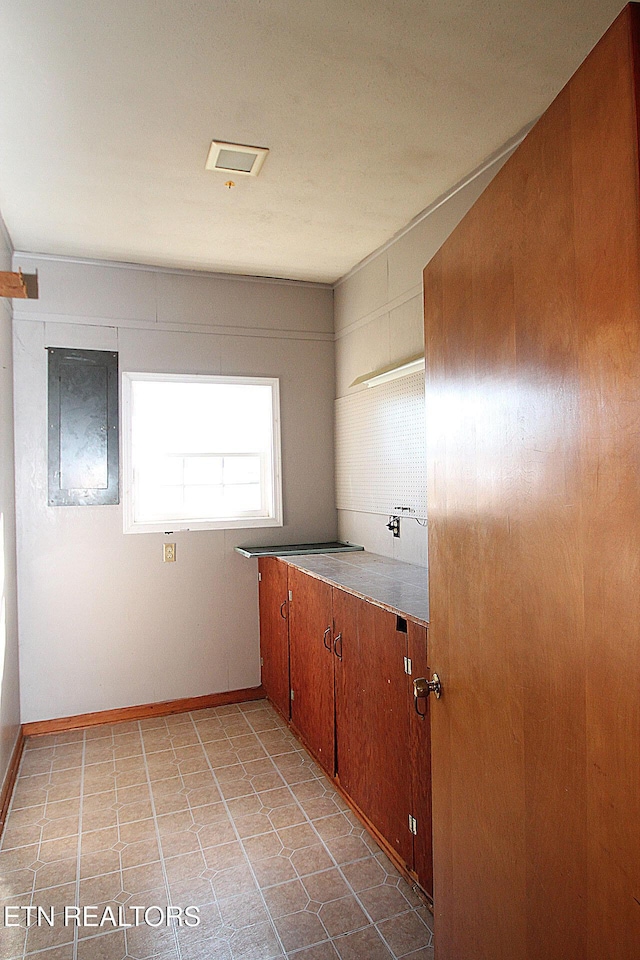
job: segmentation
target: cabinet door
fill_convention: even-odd
[[[289,571],[289,586],[292,596],[289,607],[291,687],[293,694],[291,705],[291,722],[306,745],[330,775],[334,775],[334,657],[332,647],[332,589],[330,585],[290,566]]]
[[[358,616],[362,600],[334,586],[333,591],[333,614],[335,669],[336,766],[337,773],[341,785],[351,798],[360,805],[357,795],[361,797],[364,792],[359,788],[366,774],[360,769],[363,759],[361,755],[363,721],[365,710],[361,690],[363,664],[359,645]]]
[[[408,695],[411,704],[410,721],[410,745],[412,788],[412,812],[416,822],[416,833],[413,839],[414,853],[414,868],[421,886],[432,896],[433,890],[431,799],[430,703],[431,696],[418,702],[419,714],[414,702],[412,677],[430,677],[428,662],[427,629],[422,625],[408,621],[408,655],[412,663],[412,676],[408,678],[410,687]]]
[[[262,663],[262,684],[268,697],[287,720],[290,716],[288,613],[287,592],[287,565],[275,557],[259,558],[259,570],[261,577],[259,585],[260,645]]]
[[[334,611],[336,636],[342,633],[341,661],[336,656],[336,716],[338,771],[340,783],[365,815],[409,866],[413,864],[413,839],[408,823],[411,810],[411,776],[409,752],[409,708],[404,660],[407,648],[407,634],[396,629],[398,622],[396,616],[372,604],[352,597],[340,590],[334,589]]]

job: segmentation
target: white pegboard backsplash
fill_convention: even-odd
[[[336,400],[335,434],[336,446],[336,493],[338,509],[368,513],[393,514],[399,506],[410,507],[415,516],[426,517],[426,463],[424,374],[420,372]]]

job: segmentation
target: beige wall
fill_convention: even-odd
[[[11,299],[0,299],[0,535],[2,542],[2,552],[0,556],[0,786],[3,782],[18,735],[20,720],[20,706],[16,585],[16,554],[14,488],[13,386]],[[0,270],[11,270],[11,250],[9,240],[0,216]]]
[[[334,493],[333,443],[334,355],[331,289],[320,286],[190,274],[15,255],[15,265],[39,272],[40,300],[22,302],[15,312],[16,487],[23,722],[252,686],[260,683],[256,563],[233,552],[236,544],[335,539],[337,529]],[[203,531],[175,534],[177,563],[161,563],[162,534],[123,535],[121,506],[48,507],[46,484],[46,346],[63,346],[118,350],[120,370],[276,376],[280,378],[285,527],[257,530]]]
[[[371,257],[334,287],[334,316],[336,343],[336,397],[341,398],[367,388],[349,386],[358,377],[424,350],[422,290],[422,270],[508,158],[510,151],[474,175],[431,208],[430,212],[377,254]],[[388,514],[338,510],[339,538],[363,545],[368,550],[423,566],[427,566],[427,530],[414,520],[406,519],[401,522],[401,536],[396,540],[386,527]],[[395,455],[402,457],[403,452],[400,448]]]

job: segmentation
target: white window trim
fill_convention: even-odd
[[[124,533],[171,533],[187,531],[238,529],[283,526],[280,407],[279,378],[249,377],[214,375],[196,375],[123,371],[121,377],[122,455],[123,525]],[[161,522],[135,522],[133,508],[132,433],[131,429],[132,415],[132,383],[141,380],[154,381],[265,385],[272,386],[272,410],[273,456],[272,477],[275,517],[251,517],[201,521],[169,520]]]

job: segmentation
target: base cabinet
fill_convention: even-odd
[[[335,629],[343,638],[339,646],[340,658],[336,658],[336,711],[337,771],[339,783],[407,865],[413,864],[413,836],[409,828],[409,816],[412,812],[409,714],[405,666],[407,649],[406,620],[402,621],[404,632],[397,631],[398,616],[334,587],[334,607]]]
[[[328,774],[333,777],[335,772],[334,688],[334,665],[332,619],[332,587],[328,584],[289,566],[289,635],[291,690],[291,723],[305,744]]]
[[[288,565],[277,558],[260,558],[259,563],[259,600],[262,685],[269,699],[286,719],[290,719],[289,644],[288,619]]]
[[[263,685],[268,696],[291,722],[292,729],[402,862],[417,878],[424,890],[432,895],[430,744],[428,701],[421,700],[417,711],[414,704],[412,677],[428,676],[426,627],[387,610],[275,558],[260,559],[261,648],[263,660]],[[276,575],[266,571],[273,564],[280,565]],[[283,710],[285,676],[287,685],[286,706]],[[267,662],[272,650],[278,664]]]

